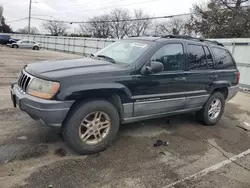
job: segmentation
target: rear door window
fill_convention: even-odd
[[[199,45],[188,45],[188,52],[189,68],[191,70],[202,70],[207,69],[207,63],[205,51],[204,52],[203,46]]]
[[[230,54],[227,50],[219,48],[213,47],[212,46],[212,51],[215,58],[215,64],[218,69],[232,69],[236,68],[233,60]]]
[[[207,46],[204,46],[204,48],[206,56],[208,67],[210,69],[214,69],[214,64],[212,56]]]

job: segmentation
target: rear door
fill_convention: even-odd
[[[216,70],[215,74],[217,75],[216,78],[217,81],[228,83],[231,85],[229,86],[235,86],[238,84],[237,81],[237,72],[238,72],[235,61],[233,59],[229,51],[223,48],[217,47],[211,47],[212,52],[215,58],[215,65],[217,70]]]
[[[28,41],[29,43],[28,44],[28,48],[33,48],[35,44],[35,42],[33,41]]]
[[[187,83],[188,89],[190,92],[186,97],[186,101],[185,108],[198,108],[202,107],[207,100],[210,95],[209,92],[209,86],[215,81],[217,76],[214,71],[215,71],[214,62],[211,53],[209,49],[206,45],[202,45],[194,44],[190,43],[192,44],[187,44],[188,62],[188,68],[189,72],[187,78]]]
[[[32,44],[31,41],[26,41],[25,48],[30,48],[31,44]]]

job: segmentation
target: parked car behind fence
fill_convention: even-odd
[[[35,41],[29,40],[20,40],[16,42],[15,42],[10,45],[9,46],[13,48],[27,48],[35,50],[39,50],[41,45],[41,44]]]

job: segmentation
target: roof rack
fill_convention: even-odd
[[[197,40],[201,42],[207,42],[215,44],[220,46],[224,46],[223,44],[218,42],[219,41],[205,40],[207,39],[197,38],[193,37],[184,35],[164,35],[166,36],[162,36],[162,38],[177,38],[182,39],[193,40]]]

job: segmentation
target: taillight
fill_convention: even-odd
[[[239,70],[236,74],[236,81],[237,85],[239,85],[240,77],[240,73]]]

